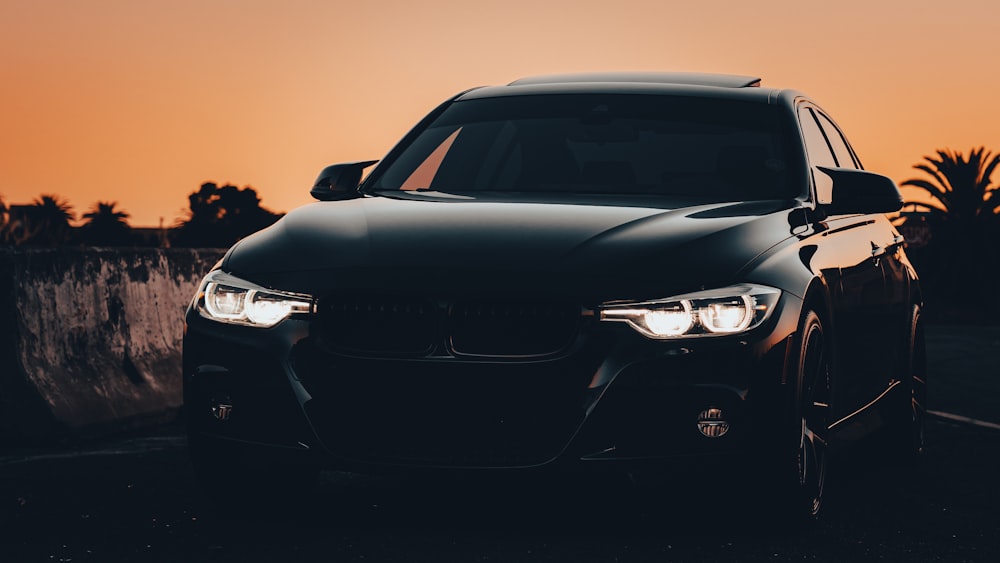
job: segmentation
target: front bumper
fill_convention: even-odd
[[[691,457],[740,454],[775,435],[786,413],[790,347],[802,303],[785,293],[770,321],[746,334],[668,342],[648,340],[621,323],[584,322],[572,346],[554,357],[510,359],[437,357],[417,358],[355,357],[326,347],[311,320],[290,319],[270,329],[218,324],[189,310],[184,341],[184,392],[186,421],[191,435],[227,441],[279,455],[302,453],[329,467],[358,471],[398,468],[501,469],[606,467],[617,464],[678,463]],[[698,431],[698,416],[709,408],[720,409],[730,429],[723,437],[709,438]]]

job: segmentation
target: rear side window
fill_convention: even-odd
[[[805,144],[810,166],[810,172],[816,187],[818,203],[830,203],[832,199],[832,180],[829,176],[817,169],[818,166],[829,167],[834,167],[838,166],[830,145],[813,113],[809,108],[802,106],[799,110],[799,117],[803,138]]]
[[[751,102],[645,95],[570,95],[558,94],[457,101],[383,169],[372,189],[391,190],[554,192],[673,195],[727,201],[788,198],[800,196],[796,161],[789,149],[790,127],[777,107]]]
[[[852,150],[849,147],[841,131],[827,116],[820,112],[813,111],[817,118],[833,150],[839,166],[843,168],[859,168]]]

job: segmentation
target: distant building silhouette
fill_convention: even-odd
[[[164,226],[164,218],[161,216],[159,227],[133,227],[132,232],[136,246],[147,247],[170,248],[170,239],[171,229]]]

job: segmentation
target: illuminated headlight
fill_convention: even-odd
[[[655,339],[668,339],[741,333],[759,326],[769,317],[780,296],[780,290],[771,287],[748,284],[741,284],[724,288],[687,294],[660,300],[637,302],[616,302],[603,304],[599,311],[599,320],[625,322],[647,337]]]
[[[313,312],[313,300],[311,296],[268,289],[217,270],[208,274],[202,282],[200,290],[196,298],[196,308],[201,316],[219,322],[266,328],[274,326],[290,316],[297,314],[307,314]]]

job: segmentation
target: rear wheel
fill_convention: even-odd
[[[912,463],[919,459],[925,448],[925,434],[927,390],[927,367],[924,329],[920,306],[914,306],[911,311],[907,334],[907,343],[902,361],[903,369],[898,386],[898,391],[891,402],[887,430],[889,445],[887,449],[894,459]]]

